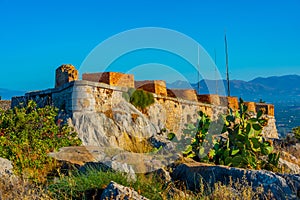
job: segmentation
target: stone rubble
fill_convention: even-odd
[[[105,188],[100,198],[102,200],[108,200],[112,199],[117,200],[148,200],[147,198],[140,195],[134,190],[132,188],[126,187],[112,181],[111,181],[109,185]]]

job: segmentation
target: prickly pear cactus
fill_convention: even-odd
[[[188,133],[192,133],[195,135],[190,146],[189,144],[183,153],[185,156],[190,157],[198,161],[211,162],[218,164],[236,167],[256,169],[265,169],[275,171],[276,172],[279,158],[279,154],[273,153],[273,149],[272,142],[265,140],[262,135],[262,129],[267,124],[267,120],[263,116],[263,111],[259,111],[256,116],[252,116],[249,114],[247,106],[243,102],[240,98],[240,110],[235,112],[230,110],[228,115],[223,117],[224,123],[223,132],[223,137],[218,137],[212,140],[211,140],[213,133],[209,133],[210,120],[204,113],[199,112],[200,117],[196,125],[189,125],[185,132]],[[208,141],[212,141],[213,147],[208,151],[204,151]],[[260,159],[264,157],[267,159]]]

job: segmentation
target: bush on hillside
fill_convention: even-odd
[[[137,108],[142,110],[142,111],[149,106],[154,103],[154,97],[152,93],[147,92],[143,90],[133,90],[135,91],[129,90],[131,91],[128,91],[129,98],[129,102],[135,106]]]
[[[14,109],[10,109],[6,111],[0,110],[0,157],[6,158],[12,161],[14,166],[14,170],[19,174],[36,179],[40,179],[46,176],[48,172],[52,170],[55,166],[54,160],[46,154],[50,152],[55,151],[64,146],[80,145],[81,142],[76,133],[67,125],[57,124],[56,118],[58,113],[58,109],[50,106],[47,106],[43,108],[38,108],[37,104],[33,101],[29,101],[27,105],[21,108],[15,107]],[[62,121],[60,118],[58,122]]]

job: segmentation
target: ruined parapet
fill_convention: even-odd
[[[262,110],[264,113],[265,114],[269,116],[274,116],[274,105],[270,104],[260,103],[256,103],[256,112],[259,112],[257,111]]]
[[[244,102],[244,104],[248,107],[248,111],[251,112],[256,113],[256,103],[254,102]]]
[[[197,95],[198,101],[198,102],[210,104],[217,105],[221,105],[220,98],[220,96],[219,95],[211,94],[207,94],[205,95]]]
[[[135,81],[135,88],[137,89],[141,89],[150,92],[160,95],[165,96],[167,96],[167,93],[166,82],[162,80],[147,80],[143,81]]]
[[[195,90],[191,89],[167,89],[167,93],[169,97],[185,99],[186,100],[194,101],[198,101],[197,94]]]
[[[77,80],[78,80],[78,71],[73,65],[69,64],[65,64],[63,65],[62,65],[56,69],[56,75],[55,84],[55,88],[57,88],[65,84],[66,83],[71,82]]]
[[[133,88],[135,87],[134,82],[134,75],[130,74],[119,73],[115,72],[105,72],[101,73],[84,73],[82,76],[82,80],[105,83],[113,86],[128,87]]]

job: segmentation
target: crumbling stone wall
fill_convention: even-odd
[[[6,110],[10,109],[11,105],[11,101],[9,100],[0,100],[0,109]]]
[[[65,65],[61,65],[58,69],[57,67],[56,71],[55,88],[57,88],[65,84],[66,83],[73,81],[78,80],[78,72],[74,66],[70,64],[63,64]]]
[[[114,72],[104,72],[102,73],[85,73],[82,75],[82,79],[85,80],[89,81],[105,83],[109,85],[115,86],[126,87],[134,88],[135,87],[134,82],[134,75],[130,74],[126,74]]]
[[[146,80],[144,81],[135,81],[135,88],[138,89],[142,89],[146,91],[154,93],[159,95],[166,96],[167,96],[167,93],[166,82],[162,80]]]
[[[274,105],[270,104],[260,103],[256,103],[256,111],[257,113],[260,109],[261,110],[265,113],[264,114],[272,116],[274,116]]]
[[[113,86],[102,83],[87,81],[75,81],[64,85],[59,88],[36,92],[27,93],[24,97],[13,98],[13,105],[30,99],[37,100],[41,106],[50,104],[66,111],[66,113],[70,116],[75,112],[96,112],[103,113],[109,118],[113,119],[113,109],[117,103],[124,100],[122,96],[123,93],[128,91],[129,88]],[[184,124],[194,122],[197,120],[197,112],[202,111],[208,115],[214,120],[218,119],[219,115],[227,112],[227,106],[220,106],[211,104],[199,103],[201,102],[187,100],[180,98],[175,98],[154,94],[155,103],[151,106],[147,108],[148,110],[144,115],[149,118],[151,122],[161,129],[166,128],[177,133],[182,133],[182,131],[185,127]],[[270,115],[269,127],[266,132],[267,135],[271,137],[278,137],[276,134],[275,120]],[[268,112],[273,107],[267,106]]]

